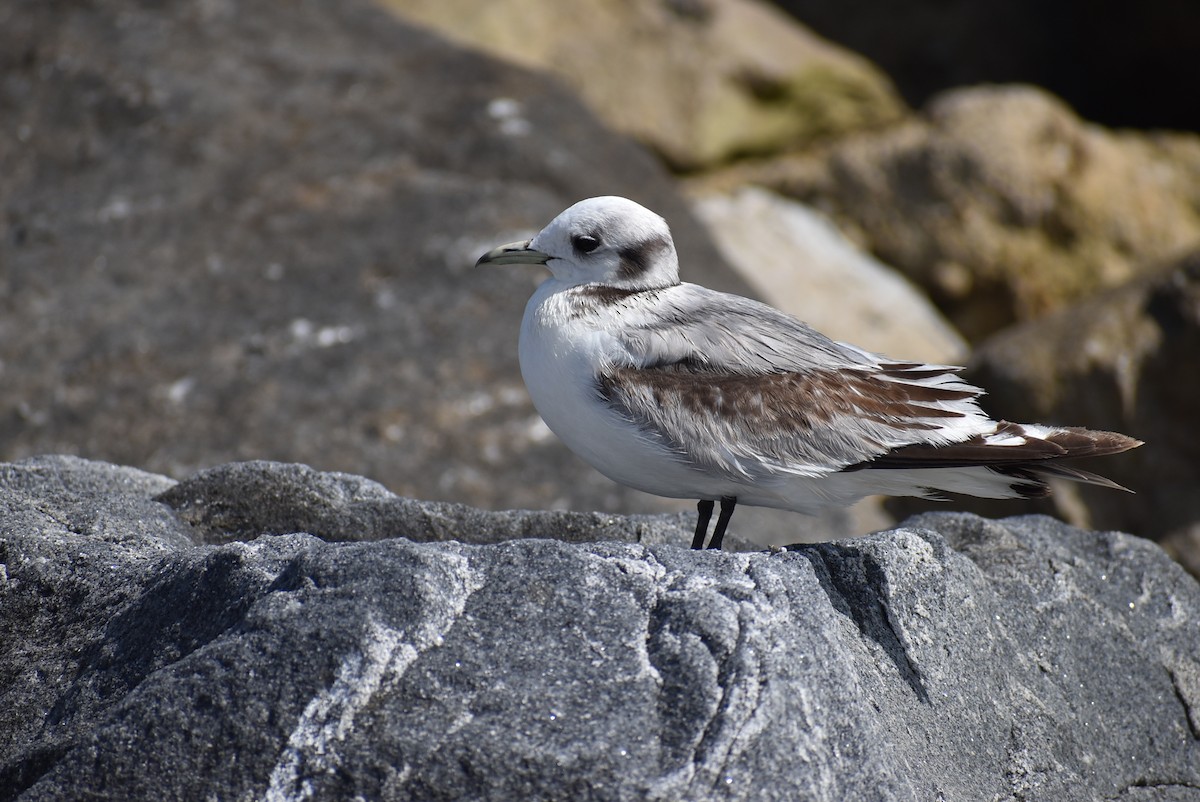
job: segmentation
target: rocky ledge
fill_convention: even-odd
[[[1081,531],[1040,516],[993,521],[966,514],[930,513],[866,538],[760,553],[689,552],[686,519],[481,511],[401,499],[366,479],[268,462],[225,465],[179,482],[133,469],[63,457],[46,457],[0,466],[0,799],[322,799],[1167,800],[1200,800],[1200,586],[1153,544],[1124,534]]]

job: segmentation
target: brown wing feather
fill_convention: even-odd
[[[811,466],[814,473],[836,470],[883,453],[941,427],[942,421],[965,417],[967,413],[945,406],[968,403],[981,392],[962,383],[951,386],[916,384],[881,376],[879,372],[851,369],[764,373],[750,375],[718,372],[689,361],[654,367],[615,367],[597,377],[598,395],[638,426],[699,464],[744,475],[746,468],[730,465],[730,456],[791,468]]]

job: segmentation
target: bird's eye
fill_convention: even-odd
[[[576,235],[571,238],[572,245],[580,252],[585,254],[590,253],[597,249],[600,244],[599,239],[593,236],[587,235]]]

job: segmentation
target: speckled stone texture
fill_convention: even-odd
[[[1131,536],[1077,530],[1040,516],[994,522],[967,514],[928,514],[871,537],[760,553],[690,552],[686,520],[491,512],[399,499],[366,479],[271,463],[224,466],[181,483],[108,464],[53,457],[0,466],[0,799],[771,800],[1192,800],[1200,798],[1200,586],[1152,544]]]

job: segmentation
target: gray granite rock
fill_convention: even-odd
[[[762,553],[715,553],[610,539],[640,537],[638,521],[577,522],[576,543],[538,537],[477,545],[441,539],[487,521],[461,516],[446,531],[419,520],[406,532],[381,524],[387,493],[363,479],[265,463],[225,466],[178,483],[106,464],[49,457],[0,468],[0,799],[283,799],[1096,800],[1188,800],[1200,797],[1200,587],[1153,544],[1126,535],[1080,531],[1041,517],[991,521],[965,514],[929,514],[868,538]],[[330,540],[287,530],[311,524]],[[551,535],[545,519],[529,529]]]
[[[358,541],[400,537],[423,542],[453,540],[476,545],[520,538],[552,538],[572,542],[614,539],[650,544],[690,544],[695,515],[641,515],[627,516],[561,511],[487,511],[461,504],[418,500],[396,496],[376,482],[349,474],[320,472],[303,465],[259,461],[221,465],[185,479],[156,497],[192,526],[192,535],[196,543],[218,544],[268,535],[304,532],[328,541]],[[735,535],[731,545],[734,550],[756,548]]]
[[[750,291],[723,263],[663,168],[647,150],[604,127],[583,103],[555,80],[470,51],[361,0],[324,3],[256,2],[9,0],[0,8],[0,461],[56,451],[125,464],[180,478],[230,460],[266,458],[364,474],[403,494],[485,506],[663,512],[679,507],[613,484],[569,453],[537,417],[518,374],[516,343],[522,309],[543,273],[534,268],[472,269],[485,249],[534,233],[567,205],[593,194],[627,194],[670,218],[689,280],[744,294]]]

